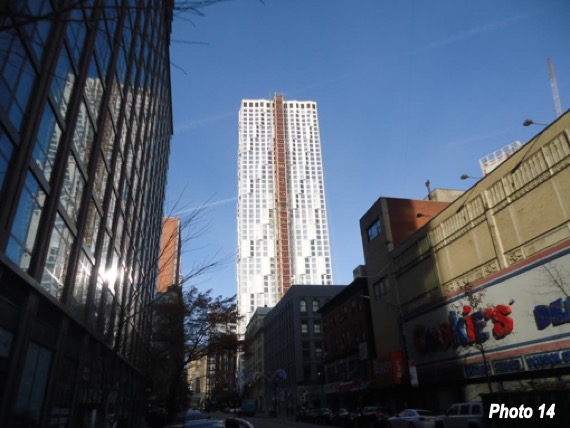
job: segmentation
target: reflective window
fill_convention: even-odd
[[[36,426],[40,419],[46,387],[48,379],[52,352],[48,349],[35,343],[31,342],[28,347],[16,400],[15,409],[15,426]]]
[[[114,143],[116,134],[111,119],[107,116],[103,125],[102,134],[101,149],[103,153],[108,165],[111,165],[111,160],[113,152]]]
[[[77,219],[84,187],[85,185],[85,181],[72,154],[70,154],[68,158],[63,186],[60,197],[60,203],[73,221],[77,221]]]
[[[90,280],[94,266],[84,252],[81,252],[81,254],[78,266],[71,300],[70,304],[75,313],[83,317],[86,306]]]
[[[111,191],[111,196],[109,204],[106,218],[107,222],[106,224],[107,228],[111,229],[112,227],[115,209],[116,207],[116,201],[117,197],[114,191],[115,190]]]
[[[64,283],[68,272],[68,267],[69,259],[74,239],[74,237],[59,214],[57,214],[49,245],[48,252],[41,283],[42,287],[51,295],[59,299],[63,290]]]
[[[314,322],[313,328],[313,332],[316,334],[320,334],[321,332],[321,326],[320,322]]]
[[[86,27],[84,23],[83,11],[79,8],[73,8],[71,12],[71,16],[69,20],[67,31],[67,42],[70,48],[71,57],[76,67],[78,66],[86,35]]]
[[[381,230],[381,226],[380,219],[376,219],[372,225],[368,227],[367,232],[368,236],[368,240],[371,241],[377,237],[380,234]]]
[[[0,98],[6,111],[15,128],[19,129],[21,124],[22,120],[36,76],[36,72],[32,66],[28,55],[17,36],[15,30],[9,30],[0,32],[0,51],[2,54],[0,57]]]
[[[12,153],[13,153],[14,145],[9,137],[5,133],[2,127],[0,127],[0,192],[1,192],[3,185],[7,172]]]
[[[115,160],[115,168],[113,174],[113,185],[115,190],[118,191],[121,177],[121,169],[125,166],[123,160],[121,153],[119,153]]]
[[[95,48],[95,55],[100,69],[103,75],[105,75],[107,71],[112,50],[108,40],[112,40],[112,38],[109,39],[105,28],[105,20],[101,18],[98,22],[98,32],[96,37]]]
[[[29,45],[34,52],[38,60],[41,59],[53,20],[46,19],[42,19],[35,22],[32,22],[20,27],[22,31],[30,40]],[[51,12],[52,10],[49,0],[39,0],[41,1],[23,2],[12,2],[11,7],[15,7],[17,11],[26,15],[37,16],[45,15]]]
[[[130,178],[132,174],[133,160],[134,156],[133,155],[132,145],[127,148],[126,159],[125,172],[127,177]]]
[[[116,67],[117,78],[118,80],[119,86],[117,90],[124,85],[126,76],[126,55],[123,48],[120,48],[117,60]]]
[[[305,313],[307,311],[307,307],[306,302],[305,300],[300,300],[299,306],[300,312]]]
[[[378,281],[373,284],[373,289],[374,297],[376,300],[389,293],[390,289],[390,285],[389,280],[387,277],[383,277]]]
[[[313,312],[317,312],[319,309],[319,301],[317,300],[313,300],[312,305],[312,310]]]
[[[28,269],[31,256],[34,247],[41,214],[45,200],[45,192],[41,189],[39,184],[31,172],[28,172],[24,188],[19,203],[11,233],[10,239],[6,251],[6,255],[23,269]]]
[[[124,221],[124,215],[122,211],[119,211],[115,235],[120,243],[121,238],[122,240]]]
[[[36,164],[44,174],[46,181],[50,179],[56,157],[62,134],[62,130],[57,122],[54,112],[48,103],[43,115],[33,152],[33,158]]]
[[[62,116],[65,117],[65,116],[75,81],[75,75],[72,69],[69,56],[65,47],[61,50],[60,55],[54,74],[51,86],[51,93],[55,100],[57,108]]]
[[[94,188],[95,195],[98,201],[102,204],[104,197],[108,179],[108,172],[105,163],[101,154],[98,155],[95,173],[95,177]]]
[[[105,318],[105,325],[110,319],[110,311],[108,316],[106,311],[107,307],[101,308],[101,303],[103,296],[103,291],[104,281],[102,276],[98,273],[97,280],[95,286],[94,304],[94,308],[93,315],[94,320],[98,320],[102,313]],[[110,300],[112,303],[112,296],[110,299],[107,297],[105,302],[105,306]]]
[[[96,66],[95,58],[94,55],[91,59],[85,89],[85,95],[87,99],[90,110],[93,116],[93,120],[96,122],[98,117],[102,99],[103,95],[103,84]]]
[[[88,114],[86,105],[82,103],[79,111],[73,141],[74,146],[77,151],[78,157],[83,163],[86,168],[89,163],[89,158],[91,154],[94,138],[94,132],[92,124]]]
[[[109,105],[112,119],[114,124],[117,125],[121,106],[122,102],[121,88],[116,76],[115,76],[113,80],[112,87],[112,91],[111,96],[109,101]]]
[[[84,244],[94,255],[95,250],[97,235],[101,221],[101,216],[99,212],[93,199],[91,199],[89,203],[86,223],[84,235]]]

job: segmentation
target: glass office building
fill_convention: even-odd
[[[132,426],[138,423],[148,399],[146,376],[151,325],[150,303],[155,291],[167,166],[172,127],[169,50],[173,2],[153,0],[91,0],[79,1],[22,0],[2,2],[0,18],[0,419],[3,427],[55,426],[60,427],[104,426],[120,419]]]

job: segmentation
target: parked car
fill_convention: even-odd
[[[391,416],[391,412],[387,408],[379,406],[365,406],[359,413],[352,418],[352,425],[356,427],[384,427],[387,419]]]
[[[332,424],[333,418],[333,413],[330,409],[326,408],[321,408],[320,410],[319,408],[316,418],[316,422],[320,424],[323,424],[328,425]]]
[[[339,427],[347,426],[350,421],[350,412],[345,408],[340,408],[334,413],[333,420],[333,424],[336,426],[341,426]]]
[[[481,428],[483,425],[483,407],[481,402],[466,402],[464,403],[458,403],[451,405],[444,415],[437,416],[435,424],[436,428]]]
[[[295,415],[295,420],[298,421],[304,421],[306,420],[307,412],[308,409],[301,407],[300,409],[299,407]]]
[[[296,416],[296,421],[311,422],[316,422],[317,420],[318,415],[319,411],[316,409],[301,408],[297,411]]]
[[[407,428],[434,428],[435,426],[436,414],[430,411],[421,409],[405,409],[398,414],[397,416],[391,417],[387,420],[387,428],[396,428],[400,427]]]

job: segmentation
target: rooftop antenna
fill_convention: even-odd
[[[551,58],[547,58],[547,63],[548,63],[550,83],[553,97],[556,116],[559,117],[562,115],[562,111],[559,93],[558,89],[557,82],[552,63],[550,59]]]

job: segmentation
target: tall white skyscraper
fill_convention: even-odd
[[[273,99],[242,100],[239,117],[238,182],[238,247],[237,264],[238,302],[240,313],[244,318],[240,328],[242,334],[256,307],[274,306],[292,284],[332,285],[332,275],[330,251],[317,106],[314,101],[285,101],[283,95],[275,95]]]

